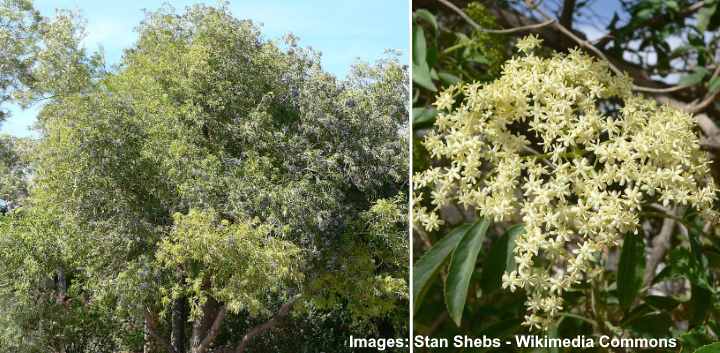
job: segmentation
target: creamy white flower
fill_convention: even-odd
[[[537,35],[529,35],[523,38],[522,38],[517,42],[516,47],[522,52],[528,53],[541,45],[542,41]]]
[[[526,326],[545,328],[562,309],[562,294],[573,286],[599,273],[598,260],[603,253],[620,242],[624,234],[637,232],[640,222],[640,212],[650,202],[694,207],[709,219],[720,219],[711,208],[718,190],[709,174],[709,158],[699,147],[692,116],[633,94],[629,78],[614,76],[605,64],[597,62],[578,50],[543,58],[528,53],[540,44],[540,39],[531,36],[518,41],[518,48],[527,55],[511,59],[504,65],[502,76],[493,82],[481,85],[477,83],[455,85],[439,95],[435,105],[444,112],[424,141],[432,158],[451,162],[449,168],[432,168],[415,176],[415,189],[429,190],[429,204],[436,208],[430,211],[418,201],[414,206],[415,224],[433,232],[443,223],[437,212],[440,205],[458,203],[496,221],[523,222],[526,231],[517,238],[514,250],[516,269],[503,275],[503,287],[512,291],[522,288],[528,295]],[[463,98],[457,103],[454,96]]]

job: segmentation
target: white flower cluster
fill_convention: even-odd
[[[630,79],[612,74],[606,64],[594,60],[578,51],[541,58],[531,53],[540,40],[533,38],[521,40],[523,56],[511,59],[505,64],[500,78],[489,84],[461,83],[441,92],[435,104],[440,111],[433,130],[427,134],[424,144],[433,158],[450,162],[447,167],[435,167],[415,175],[414,218],[416,226],[430,231],[437,230],[443,222],[438,212],[445,204],[458,203],[496,221],[522,221],[526,231],[516,241],[515,253],[516,269],[503,275],[503,287],[513,291],[521,287],[528,295],[526,325],[544,329],[563,308],[563,292],[599,272],[599,256],[618,243],[623,235],[637,232],[643,207],[651,203],[694,207],[712,219],[718,219],[711,207],[717,190],[710,175],[708,157],[700,150],[691,115],[632,94]],[[429,196],[430,209],[422,201]]]

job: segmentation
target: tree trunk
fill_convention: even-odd
[[[220,304],[216,300],[209,296],[202,308],[202,316],[197,320],[193,324],[191,339],[191,345],[194,352],[200,345],[202,341],[207,335],[212,325],[214,320],[217,316],[220,308]]]
[[[235,353],[244,353],[250,342],[254,337],[261,335],[267,331],[273,328],[283,319],[288,315],[292,307],[296,301],[300,296],[296,296],[286,303],[281,306],[277,314],[268,321],[253,328],[245,335],[239,343],[236,349],[235,348]]]
[[[64,269],[60,267],[61,268],[57,268],[56,273],[57,278],[56,283],[57,292],[56,297],[56,302],[59,304],[64,304],[67,294],[67,283],[65,274]]]
[[[67,282],[65,273],[63,268],[59,267],[56,271],[56,277],[57,275],[56,284],[57,291],[56,296],[56,303],[65,306],[66,301],[67,297]],[[58,353],[66,353],[66,344],[64,338],[60,338]]]
[[[220,332],[220,329],[227,311],[227,307],[223,305],[216,310],[216,314],[212,316],[208,316],[204,317],[203,320],[211,321],[210,325],[205,329],[200,328],[196,331],[199,336],[201,331],[205,331],[204,335],[195,347],[193,347],[192,353],[206,353],[214,343]],[[210,315],[210,313],[206,314]]]
[[[153,345],[152,344],[154,340],[153,339],[150,330],[150,324],[148,319],[144,317],[143,334],[143,353],[154,353]]]
[[[146,333],[155,340],[155,344],[146,345],[151,352],[155,352],[155,347],[160,346],[162,351],[165,351],[169,353],[182,353],[175,350],[167,339],[161,335],[158,327],[157,314],[152,311],[149,307],[146,307],[144,311],[144,317],[145,323]]]
[[[181,352],[185,352],[186,342],[185,328],[188,317],[188,311],[187,298],[183,297],[179,297],[173,301],[171,316],[171,325],[172,329],[171,334],[171,345],[174,351],[179,353]]]

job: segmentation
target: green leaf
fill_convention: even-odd
[[[720,77],[716,77],[712,79],[711,79],[708,84],[708,92],[709,94],[713,94],[719,91],[720,89]]]
[[[432,108],[417,107],[412,109],[413,123],[414,128],[421,126],[432,124],[435,120],[438,113],[436,109]]]
[[[427,48],[426,61],[429,67],[433,67],[437,64],[438,60],[438,50],[437,45],[434,41],[432,42],[427,43]]]
[[[629,309],[632,305],[643,284],[643,276],[645,265],[645,253],[643,240],[640,236],[634,235],[629,235],[624,238],[622,250],[620,257],[617,279],[617,287],[619,303],[624,310]]]
[[[683,348],[683,351],[694,351],[699,348],[705,345],[711,344],[715,341],[712,337],[708,335],[706,331],[708,327],[697,327],[699,328],[692,329],[678,337],[681,343],[681,347]]]
[[[658,311],[650,305],[644,303],[634,307],[633,309],[626,313],[620,322],[620,326],[624,327],[628,327],[634,322],[639,319],[643,317],[652,314]]]
[[[703,325],[706,318],[709,313],[712,306],[712,295],[711,291],[703,287],[692,284],[691,287],[691,300],[689,304],[689,312],[690,316],[689,321],[689,327],[692,328]]]
[[[482,247],[490,223],[488,219],[482,218],[468,231],[453,252],[445,287],[445,297],[449,315],[458,326],[460,326],[464,307],[466,302],[470,281],[476,266],[477,257]]]
[[[697,29],[701,32],[705,32],[708,28],[710,24],[711,20],[717,9],[718,3],[717,1],[709,1],[698,11],[697,20]]]
[[[419,9],[414,12],[413,18],[414,16],[414,19],[419,20],[417,19],[423,20],[431,25],[436,34],[438,33],[439,29],[439,27],[437,21],[435,17],[432,13],[425,9]]]
[[[650,305],[650,306],[659,310],[670,311],[674,310],[680,303],[679,301],[673,298],[669,297],[661,296],[650,295],[645,298],[645,302]]]
[[[426,64],[422,65],[417,65],[413,64],[412,71],[413,81],[422,87],[434,92],[438,90],[432,81],[430,70]]]
[[[524,231],[523,225],[519,224],[510,228],[500,237],[494,241],[489,251],[487,256],[482,265],[482,273],[480,281],[481,288],[485,294],[500,288],[503,273],[511,270],[515,265],[513,251],[516,237]]]
[[[413,41],[412,45],[413,55],[413,63],[416,65],[426,65],[427,45],[423,28],[417,25],[413,30]]]
[[[482,53],[478,52],[474,52],[466,58],[469,60],[482,64],[486,65],[490,64],[490,62]]]
[[[438,73],[439,78],[447,85],[451,85],[456,83],[460,81],[460,78],[457,76],[444,71],[442,71]]]
[[[673,249],[670,253],[669,266],[672,271],[672,277],[683,277],[688,279],[691,284],[713,291],[715,289],[710,282],[708,275],[694,255],[687,248],[682,247]]]
[[[639,336],[646,337],[664,337],[670,335],[670,329],[673,325],[673,322],[669,312],[659,312],[655,311],[634,320],[627,326]]]
[[[636,13],[636,18],[638,22],[641,22],[646,20],[653,16],[655,12],[655,9],[651,8],[646,8],[641,10]]]
[[[703,346],[693,352],[696,353],[720,353],[720,342],[716,342],[718,343],[715,343]]]
[[[468,224],[464,224],[455,228],[439,241],[435,244],[419,259],[413,264],[413,288],[414,310],[416,312],[422,302],[423,297],[440,268],[472,225]]]
[[[710,73],[706,68],[702,67],[697,67],[693,73],[687,75],[680,79],[679,84],[684,85],[693,85],[698,83],[702,81],[704,77],[710,74]]]

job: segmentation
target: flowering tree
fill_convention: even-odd
[[[338,348],[349,334],[399,336],[407,329],[406,151],[407,71],[392,55],[372,65],[356,64],[346,79],[340,80],[322,70],[318,53],[297,46],[291,35],[284,44],[264,40],[253,22],[235,19],[225,7],[194,6],[179,14],[167,8],[149,14],[139,28],[137,45],[127,49],[118,68],[106,69],[100,57],[87,55],[80,44],[83,30],[71,13],[60,12],[56,19],[38,18],[35,27],[8,26],[18,39],[33,37],[21,31],[33,31],[39,42],[20,46],[30,80],[16,75],[8,96],[27,103],[44,100],[38,123],[41,136],[30,155],[29,192],[21,207],[0,218],[0,352],[202,352],[291,351]],[[30,7],[17,8],[8,0],[3,11],[29,11]]]
[[[446,14],[439,19],[427,10],[416,10],[415,46],[424,47],[425,56],[414,57],[416,66],[426,66],[431,76],[413,78],[418,83],[414,112],[416,147],[414,163],[421,166],[413,177],[416,248],[421,255],[415,261],[414,283],[416,323],[419,332],[451,335],[457,328],[499,337],[522,331],[543,332],[555,337],[573,337],[578,334],[646,338],[678,337],[687,350],[717,339],[716,263],[709,259],[717,254],[718,190],[713,174],[711,137],[698,134],[697,123],[705,120],[691,113],[713,114],[715,107],[701,103],[717,93],[713,80],[689,108],[670,104],[662,97],[646,97],[637,91],[664,94],[672,90],[643,87],[604,53],[567,30],[567,7],[575,4],[566,0],[559,21],[546,14],[549,10],[534,4],[489,8],[474,2],[464,10],[445,0],[439,4],[476,29],[475,39],[459,36],[456,43],[445,41],[443,24],[453,26],[453,17]],[[542,46],[553,38],[546,29],[553,28],[588,51],[572,48],[560,54]],[[534,31],[543,34],[520,37],[503,58],[492,36]],[[508,30],[492,30],[501,12],[516,14],[528,22]],[[473,77],[464,67],[485,67],[495,75]],[[533,24],[532,13],[547,17]],[[486,42],[491,56],[481,57]],[[702,83],[684,80],[684,88]]]

